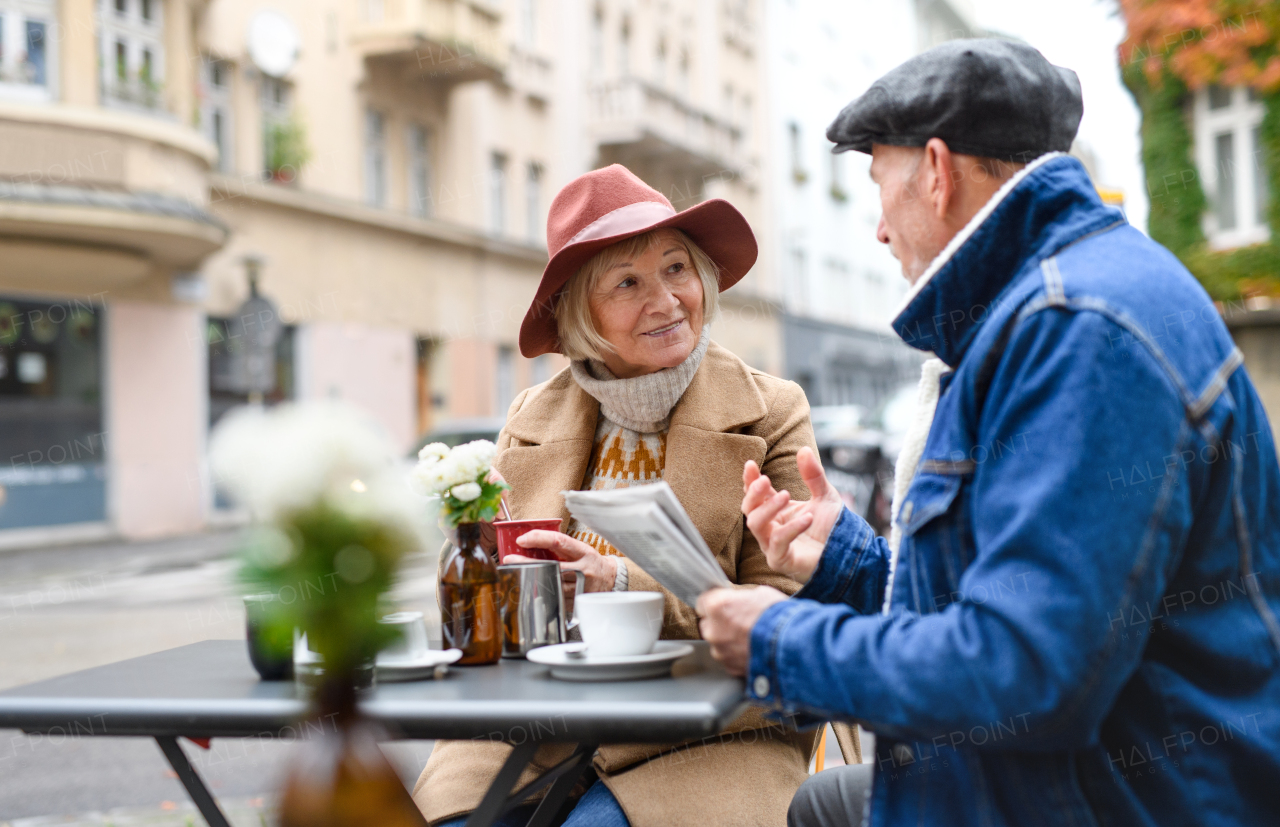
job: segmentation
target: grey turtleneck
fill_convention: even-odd
[[[614,376],[603,363],[595,360],[572,362],[570,367],[572,376],[582,389],[600,402],[602,415],[610,421],[641,434],[666,430],[670,413],[693,379],[709,344],[709,326],[704,324],[697,344],[688,357],[679,365],[639,377],[620,379]]]

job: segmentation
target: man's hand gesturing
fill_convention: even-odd
[[[763,475],[754,461],[747,461],[744,470],[744,499],[741,510],[747,519],[747,526],[760,544],[771,568],[805,583],[810,578],[817,566],[827,539],[842,511],[843,504],[837,492],[828,483],[820,463],[812,450],[806,446],[797,453],[797,467],[813,498],[804,502],[791,500],[786,491],[776,492],[769,478]]]

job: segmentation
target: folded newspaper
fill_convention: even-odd
[[[575,519],[601,536],[634,561],[663,586],[692,608],[701,594],[710,589],[731,584],[671,488],[665,481],[651,484],[608,490],[563,492],[568,509]]]

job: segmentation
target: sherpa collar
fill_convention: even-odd
[[[1013,176],[948,244],[911,289],[892,325],[900,337],[912,347],[933,353],[951,367],[956,367],[1004,290],[1027,264],[1049,256],[1073,240],[1123,219],[1119,212],[1103,205],[1081,162],[1061,153],[1049,153],[1037,159]]]

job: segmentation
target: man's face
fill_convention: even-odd
[[[946,244],[948,234],[946,225],[936,211],[934,200],[929,193],[929,171],[924,162],[925,149],[873,144],[870,178],[880,187],[882,214],[877,229],[877,240],[888,245],[892,253],[900,262],[904,276],[911,285],[915,283]]]

